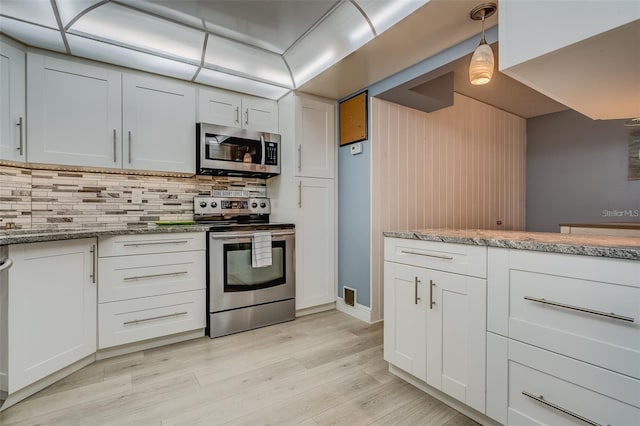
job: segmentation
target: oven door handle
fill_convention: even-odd
[[[219,233],[215,233],[211,232],[210,234],[212,239],[226,239],[247,238],[251,238],[254,232],[234,233],[224,233],[226,232]],[[277,237],[284,236],[295,235],[295,230],[291,230],[289,231],[285,231],[271,232],[271,237]],[[258,232],[265,232],[263,231],[255,231]]]

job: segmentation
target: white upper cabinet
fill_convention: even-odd
[[[29,121],[27,127],[30,141],[27,159],[32,162],[101,167],[121,167],[121,73],[104,68],[32,53],[27,53],[27,100]]]
[[[278,133],[278,111],[277,102],[267,99],[243,95],[218,89],[200,88],[198,92],[198,121],[213,124],[265,132]]]
[[[0,159],[16,161],[24,161],[26,150],[26,133],[25,129],[26,121],[25,98],[25,52],[7,43],[0,41],[0,91],[1,95],[0,100]]]
[[[123,168],[193,173],[195,169],[195,89],[193,85],[171,80],[161,77],[124,73],[123,78]]]
[[[335,104],[300,96],[296,100],[295,138],[296,144],[296,176],[331,178],[335,178],[335,153],[336,149],[335,126]]]
[[[637,45],[640,38],[640,3],[632,0],[622,1],[595,0],[582,7],[573,2],[554,2],[552,10],[548,10],[549,1],[540,0],[520,1],[516,0],[501,0],[499,10],[499,63],[500,71],[563,104],[593,119],[620,119],[640,116],[640,80],[638,74],[640,67],[640,50]]]

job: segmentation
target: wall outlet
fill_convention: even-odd
[[[142,200],[143,190],[142,188],[135,188],[133,189],[132,190],[132,204],[142,204]]]
[[[362,153],[363,148],[361,142],[356,142],[358,143],[351,144],[350,147],[350,154],[352,155],[356,155]]]

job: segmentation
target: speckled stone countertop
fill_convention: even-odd
[[[0,230],[0,246],[5,245],[27,243],[74,239],[86,238],[110,235],[126,235],[160,233],[195,232],[206,232],[210,227],[206,225],[163,225],[161,226],[153,224],[146,227],[129,228],[125,227],[120,228],[116,227],[105,228],[51,229],[41,229],[35,228],[31,229],[5,230]]]
[[[425,229],[423,230],[393,231],[384,232],[383,236],[418,240],[486,246],[568,254],[636,260],[640,260],[640,237],[628,237],[593,235],[584,235],[553,233],[488,230],[479,230],[475,229],[463,230],[435,229]]]

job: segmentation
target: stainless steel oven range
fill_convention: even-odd
[[[266,198],[251,198],[238,191],[229,197],[227,192],[219,192],[213,196],[194,196],[194,217],[196,222],[210,224],[207,242],[208,262],[207,304],[208,308],[207,333],[212,338],[295,319],[295,280],[294,259],[295,229],[293,224],[269,223],[270,200]],[[262,238],[262,243],[268,244],[270,235],[271,263],[265,266],[254,267],[252,261],[252,251],[255,247],[254,238]]]

